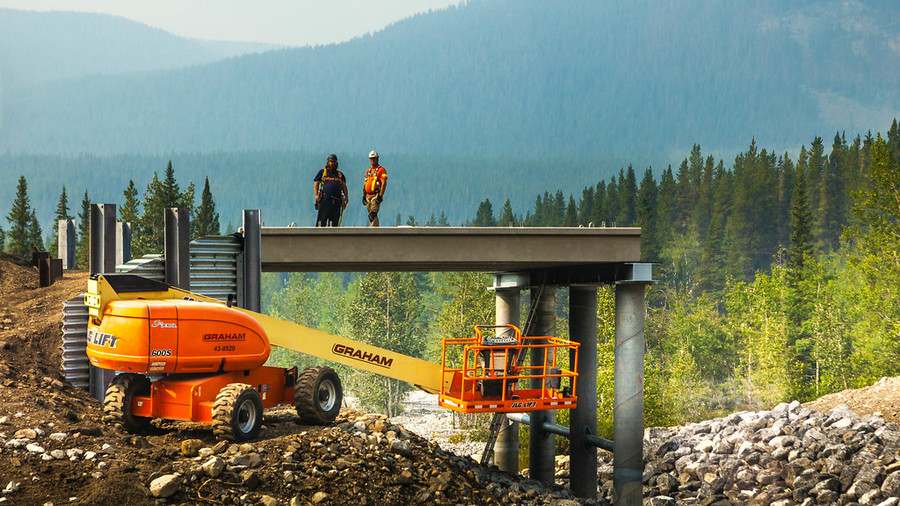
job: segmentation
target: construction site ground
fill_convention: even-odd
[[[85,291],[87,276],[84,272],[68,271],[50,287],[39,288],[37,270],[26,262],[0,252],[0,504],[349,504],[579,504],[570,495],[558,488],[545,489],[525,478],[498,478],[499,471],[482,469],[473,461],[444,450],[429,434],[417,434],[401,424],[413,425],[415,414],[398,421],[345,409],[331,427],[302,426],[291,408],[266,413],[260,438],[245,445],[225,444],[216,440],[207,426],[192,423],[155,421],[149,432],[136,436],[102,422],[102,406],[84,390],[67,384],[61,371],[61,327],[63,302]],[[900,422],[900,392],[896,378],[887,378],[870,387],[828,395],[806,406],[825,411],[841,403],[861,414],[874,413],[888,421]],[[164,477],[171,477],[175,492],[168,496],[151,491]],[[228,467],[225,472],[206,466],[217,458]]]

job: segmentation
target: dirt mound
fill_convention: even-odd
[[[848,389],[824,396],[816,400],[806,403],[802,406],[822,412],[826,412],[839,405],[846,404],[854,412],[861,415],[870,414],[880,417],[886,421],[900,424],[900,377],[886,377],[869,386],[858,389]]]

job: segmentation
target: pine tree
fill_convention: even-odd
[[[140,215],[139,212],[140,202],[138,198],[138,191],[135,186],[134,181],[130,179],[127,188],[123,191],[124,203],[119,210],[119,217],[122,222],[131,223],[133,227],[137,227]],[[132,232],[136,232],[134,228]]]
[[[837,249],[845,214],[843,206],[845,181],[843,176],[846,170],[844,166],[844,159],[846,155],[846,147],[840,134],[836,133],[830,156],[824,170],[819,209],[820,224],[819,239],[822,244],[824,252],[829,252]]]
[[[81,210],[78,214],[78,238],[76,248],[76,265],[83,269],[89,268],[90,243],[90,207],[91,203],[88,194],[87,189],[85,191],[81,205]]]
[[[626,171],[620,171],[618,184],[619,190],[619,211],[617,215],[617,220],[618,226],[626,227],[634,225],[636,217],[637,184],[634,170],[631,164]]]
[[[437,222],[437,226],[442,227],[449,227],[450,225],[449,221],[447,217],[443,211],[442,210],[440,217],[439,217]]]
[[[588,186],[583,189],[582,193],[582,197],[579,202],[578,211],[578,217],[577,222],[581,225],[588,226],[592,221],[594,202],[594,186]]]
[[[59,238],[58,231],[59,229],[58,224],[60,220],[68,220],[72,218],[69,212],[67,192],[65,185],[63,185],[62,192],[59,197],[53,223],[53,230],[52,234],[53,238],[50,247],[51,254],[55,255],[58,250]]]
[[[823,178],[825,171],[826,159],[824,155],[824,146],[822,137],[815,136],[807,154],[806,167],[807,189],[809,200],[810,210],[814,213],[813,218],[814,235],[818,236],[822,227],[821,218],[817,213],[820,208],[820,199],[823,193]]]
[[[657,231],[657,242],[661,248],[668,243],[674,235],[678,213],[676,184],[671,166],[669,166],[662,174],[659,185],[659,192],[657,206],[657,216],[658,220]]]
[[[658,189],[652,173],[652,169],[648,168],[645,172],[639,188],[636,209],[636,221],[635,225],[641,228],[641,257],[645,260],[658,260],[660,256],[660,246],[658,242],[657,224],[658,222],[657,211]]]
[[[489,199],[486,199],[480,203],[477,209],[475,218],[471,225],[474,227],[496,227],[497,223],[493,215],[492,205]]]
[[[593,223],[595,227],[605,226],[609,221],[608,217],[605,215],[606,205],[606,196],[607,192],[606,187],[606,182],[602,180],[596,184],[593,194],[594,198],[593,207],[589,221]]]
[[[138,257],[150,253],[160,253],[164,247],[165,209],[171,207],[186,208],[191,215],[193,207],[193,183],[191,183],[185,191],[181,192],[175,178],[174,170],[170,159],[166,168],[164,180],[160,181],[156,172],[153,173],[151,180],[144,193],[143,212],[139,220],[139,235],[132,234],[134,256]]]
[[[501,210],[499,217],[497,221],[498,226],[506,227],[515,226],[517,225],[517,220],[515,215],[512,210],[511,203],[509,199],[507,199],[504,204]]]
[[[220,234],[219,214],[216,211],[210,188],[208,176],[205,181],[202,193],[200,206],[197,208],[196,215],[192,221],[192,227],[194,230],[193,238]]]
[[[19,177],[16,195],[11,210],[7,216],[7,220],[10,224],[10,228],[6,233],[6,239],[8,240],[7,251],[22,258],[31,259],[32,229],[32,219],[34,215],[27,192],[27,181],[24,175]]]
[[[786,273],[787,292],[786,297],[788,328],[787,342],[797,373],[795,377],[794,392],[799,396],[803,396],[814,375],[812,360],[812,349],[811,334],[808,329],[807,322],[813,313],[813,291],[809,285],[811,277],[812,265],[815,261],[812,231],[812,218],[809,207],[805,169],[801,166],[798,170],[791,210],[791,232]]]
[[[28,230],[28,242],[30,246],[38,251],[44,251],[43,236],[42,230],[36,215],[34,208],[32,208],[30,214]]]
[[[572,195],[570,195],[565,214],[564,219],[563,226],[568,227],[575,227],[577,224],[578,216],[578,212],[576,204]]]

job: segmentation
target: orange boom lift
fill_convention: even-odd
[[[513,326],[476,326],[474,339],[444,339],[440,365],[309,328],[231,305],[214,299],[131,274],[92,275],[84,298],[89,310],[87,355],[94,366],[119,372],[107,389],[104,401],[105,419],[134,432],[144,428],[154,418],[185,420],[211,424],[216,435],[236,441],[255,439],[261,427],[263,409],[292,403],[305,423],[326,424],[333,421],[341,408],[343,396],[341,380],[330,366],[313,366],[300,370],[265,366],[272,344],[411,383],[426,391],[439,394],[439,405],[462,412],[519,412],[547,409],[575,408],[576,371],[557,367],[557,354],[564,350],[577,355],[577,344],[553,337],[525,337]],[[544,357],[540,365],[524,365],[524,356],[530,352]],[[521,389],[520,380],[541,386]],[[491,329],[495,335],[484,335],[482,329]]]

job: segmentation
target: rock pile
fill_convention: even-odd
[[[825,413],[801,407],[799,402],[779,405],[770,411],[734,413],[726,417],[673,428],[650,428],[645,431],[644,448],[645,469],[643,477],[645,503],[656,505],[697,504],[804,505],[823,504],[900,505],[900,426],[871,415],[859,416],[843,404]],[[600,487],[604,496],[611,501],[613,488],[611,455],[601,452],[605,459],[600,470]]]

